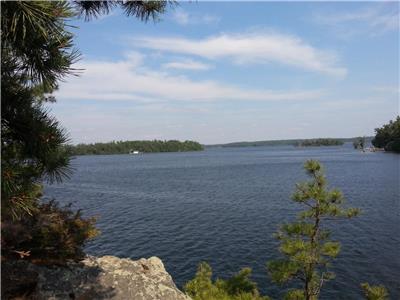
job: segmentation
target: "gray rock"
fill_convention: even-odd
[[[190,300],[190,298],[180,291],[175,285],[171,277],[166,271],[162,262],[159,258],[155,257],[135,261],[128,259],[123,259],[111,256],[97,257],[89,256],[81,262],[77,263],[70,263],[66,266],[62,267],[46,267],[29,264],[27,270],[38,273],[38,279],[34,299],[47,299],[51,300],[60,299],[75,299],[84,300],[93,299],[154,300],[158,299],[163,300]]]

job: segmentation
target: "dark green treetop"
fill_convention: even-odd
[[[400,116],[396,116],[398,117],[393,121],[392,120],[388,123],[379,128],[375,129],[376,134],[374,139],[372,140],[372,144],[376,147],[383,148],[387,151],[391,151],[399,153],[400,151]]]

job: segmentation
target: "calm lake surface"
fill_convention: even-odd
[[[74,207],[83,209],[86,216],[98,216],[98,227],[103,233],[87,245],[86,250],[89,254],[137,258],[159,256],[179,287],[194,276],[198,263],[205,260],[211,264],[215,276],[222,277],[229,276],[246,266],[253,268],[253,278],[258,284],[262,292],[276,298],[281,297],[282,290],[270,282],[265,266],[267,261],[278,257],[278,243],[272,236],[282,222],[294,220],[300,206],[290,200],[296,182],[307,179],[302,167],[305,160],[313,158],[320,160],[324,164],[330,186],[339,188],[343,191],[349,205],[361,208],[363,212],[359,218],[331,223],[332,237],[342,243],[342,250],[334,265],[337,278],[328,283],[322,291],[321,299],[360,299],[362,294],[359,286],[361,282],[382,283],[388,288],[392,299],[400,299],[400,232],[399,155],[387,153],[363,153],[353,150],[350,144],[342,147],[296,148],[291,146],[280,147],[217,148],[200,152],[147,154],[139,155],[81,156],[73,160],[75,172],[72,178],[59,185],[46,186],[46,197],[57,199],[61,203],[74,203]]]

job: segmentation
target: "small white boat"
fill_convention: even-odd
[[[140,152],[136,150],[130,150],[129,154],[131,154],[135,155],[140,154]]]

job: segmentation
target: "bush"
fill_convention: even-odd
[[[195,278],[187,283],[184,288],[185,292],[194,300],[267,300],[270,298],[260,296],[257,287],[256,283],[252,282],[249,278],[251,274],[251,268],[244,268],[232,277],[226,280],[218,279],[214,282],[212,280],[212,268],[206,263],[204,262],[199,264]]]
[[[365,298],[365,299],[370,300],[384,300],[388,299],[389,295],[386,289],[383,285],[371,286],[367,283],[362,283],[361,286],[364,292]]]
[[[83,218],[80,211],[73,212],[70,206],[61,207],[53,200],[46,203],[38,204],[37,208],[33,210],[31,216],[24,218],[17,222],[11,219],[7,220],[3,220],[2,229],[2,254],[4,258],[12,259],[25,258],[34,262],[46,264],[51,263],[58,263],[62,264],[69,260],[81,260],[84,256],[83,247],[86,241],[96,236],[99,232],[94,228],[95,218]]]

